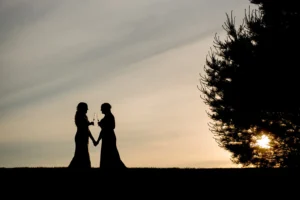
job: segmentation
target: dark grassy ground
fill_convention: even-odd
[[[64,167],[58,168],[48,168],[38,167],[36,168],[0,168],[0,175],[2,178],[7,177],[29,177],[37,180],[42,178],[55,179],[70,179],[74,178],[91,179],[95,178],[100,179],[112,178],[119,179],[125,179],[139,181],[155,181],[160,180],[161,182],[165,181],[174,182],[178,180],[197,181],[203,180],[208,181],[212,180],[222,181],[226,180],[231,181],[242,181],[244,180],[257,182],[258,180],[268,182],[279,179],[298,179],[300,183],[300,169],[269,169],[247,168],[206,168],[202,169],[188,168],[130,168],[123,170],[103,170],[98,168],[94,168],[86,170],[80,169],[69,169]]]
[[[0,168],[0,176],[9,175],[11,176],[16,175],[30,175],[35,176],[39,175],[64,176],[74,175],[76,174],[79,176],[85,176],[89,174],[92,174],[96,176],[117,175],[131,176],[138,179],[142,177],[154,178],[161,177],[161,178],[166,177],[176,176],[182,178],[191,178],[195,179],[207,177],[221,178],[223,177],[240,178],[245,177],[243,178],[266,177],[289,178],[297,176],[300,176],[300,169],[290,169],[286,168],[276,169],[242,168],[130,168],[123,170],[105,170],[97,168],[85,169],[69,169],[65,167],[55,167],[51,168],[45,167],[24,167],[20,168]]]
[[[273,198],[278,199],[299,199],[300,189],[300,169],[262,169],[248,168],[244,169],[230,168],[202,169],[162,168],[129,168],[125,170],[101,170],[97,168],[93,168],[88,170],[72,170],[63,168],[0,168],[1,192],[18,195],[33,194],[29,192],[36,191],[43,192],[42,200],[53,194],[57,195],[63,193],[76,196],[78,192],[86,191],[85,195],[91,194],[92,196],[105,195],[110,195],[109,199],[123,198],[131,198],[136,197],[140,199],[148,199],[149,194],[152,199],[180,199],[243,199],[269,199]],[[14,192],[9,192],[12,187]]]

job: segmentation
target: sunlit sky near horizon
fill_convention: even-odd
[[[117,144],[121,158],[127,167],[192,167],[203,168],[236,167],[230,160],[230,154],[218,146],[209,130],[208,124],[210,120],[205,112],[208,108],[200,97],[201,93],[197,88],[207,54],[212,46],[215,33],[224,37],[222,26],[226,20],[226,13],[233,11],[237,25],[241,23],[247,8],[257,8],[247,0],[130,0],[123,1],[110,0],[44,0],[0,0],[0,153],[0,167],[44,167],[67,166],[73,157],[75,145],[74,140],[76,130],[74,119],[77,104],[82,101],[87,103],[89,107],[88,116],[91,121],[96,111],[102,119],[100,105],[105,102],[110,102],[116,121]],[[93,167],[99,167],[101,143],[95,148],[90,141],[90,154]],[[89,127],[93,135],[97,139],[100,127]]]

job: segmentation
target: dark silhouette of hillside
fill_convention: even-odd
[[[300,170],[279,168],[280,169],[261,169],[257,168],[241,169],[189,169],[167,168],[162,169],[156,168],[127,168],[127,170],[103,170],[98,168],[82,169],[54,168],[2,168],[0,171],[1,180],[3,184],[2,189],[2,195],[6,194],[23,197],[31,197],[34,195],[44,198],[51,196],[58,198],[65,196],[77,198],[82,195],[86,198],[132,198],[179,199],[177,198],[192,199],[196,198],[203,199],[211,199],[215,198],[222,199],[275,198],[281,197],[287,199],[295,198],[298,186],[297,181],[300,176]],[[37,190],[40,194],[36,194]]]

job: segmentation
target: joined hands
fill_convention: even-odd
[[[100,143],[98,141],[93,141],[94,146],[96,146]]]

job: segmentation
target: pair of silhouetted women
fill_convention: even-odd
[[[87,115],[88,106],[85,102],[80,102],[77,107],[77,111],[75,117],[75,123],[77,127],[77,131],[75,137],[75,151],[74,156],[68,168],[91,168],[91,164],[88,147],[89,143],[89,138],[91,138],[96,147],[102,138],[102,143],[100,157],[100,168],[127,168],[122,161],[119,154],[116,144],[116,136],[114,131],[115,125],[115,121],[114,116],[111,112],[111,106],[108,102],[101,105],[101,111],[105,116],[97,123],[102,129],[96,142],[89,129],[89,125],[94,125],[94,122],[89,122]]]

